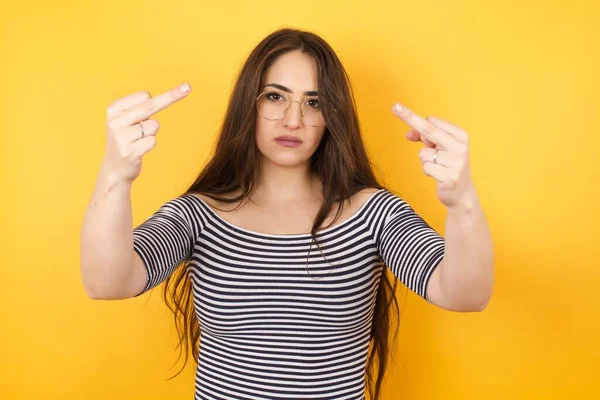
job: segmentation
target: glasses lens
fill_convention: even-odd
[[[320,104],[319,99],[309,99],[304,102],[303,107],[304,112],[303,117],[304,123],[313,126],[325,126],[325,121]]]
[[[260,95],[257,100],[257,108],[260,115],[267,119],[274,120],[282,118],[288,106],[289,102],[283,95],[276,92],[265,92]]]

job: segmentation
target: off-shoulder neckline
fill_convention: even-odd
[[[234,230],[249,234],[255,236],[269,238],[298,239],[311,237],[311,233],[287,234],[278,234],[254,231],[237,225],[231,222],[226,220],[215,211],[210,205],[197,195],[191,193],[191,195],[204,205],[209,211],[213,217]],[[385,190],[383,187],[370,195],[364,203],[360,206],[358,210],[345,220],[340,223],[330,227],[316,231],[317,235],[321,235],[330,233],[342,228],[357,218],[373,199],[380,193]]]

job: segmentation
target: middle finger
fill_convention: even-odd
[[[453,147],[456,145],[456,141],[449,133],[445,132],[417,114],[398,104],[397,104],[392,108],[394,113],[411,127],[422,135],[428,141],[438,146],[448,149]]]
[[[190,91],[189,85],[184,84],[151,98],[123,113],[121,117],[118,117],[119,123],[125,126],[128,126],[143,120],[147,119],[156,113],[187,96]],[[187,91],[185,90],[187,86]]]
[[[434,148],[437,146],[436,145],[426,139],[421,133],[414,129],[412,129],[406,133],[406,138],[411,141],[416,142],[422,142],[426,147],[430,148]]]

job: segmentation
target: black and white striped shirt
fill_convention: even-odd
[[[148,272],[148,279],[143,293],[163,282],[183,260],[190,260],[188,272],[192,282],[195,307],[201,331],[199,358],[195,381],[195,399],[365,399],[365,370],[374,306],[382,269],[385,264],[402,283],[426,300],[426,286],[433,271],[444,256],[444,239],[419,216],[407,202],[386,189],[379,189],[349,218],[316,234],[323,253],[311,240],[310,234],[269,234],[250,231],[226,221],[196,195],[190,193],[168,201],[143,223],[134,229],[134,248],[141,257]]]

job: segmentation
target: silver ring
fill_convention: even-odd
[[[438,149],[436,147],[434,154],[433,161],[436,165],[437,163],[437,161]]]
[[[140,126],[141,132],[141,137],[140,139],[145,137],[145,134],[144,129],[140,121],[138,124]]]

